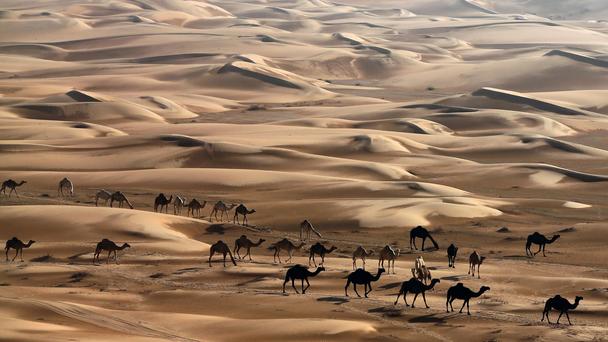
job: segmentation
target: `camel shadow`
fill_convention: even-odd
[[[336,305],[340,305],[351,301],[347,298],[335,296],[330,296],[328,297],[321,297],[317,299],[317,301],[324,302],[331,302],[335,304]]]
[[[216,234],[223,235],[225,234],[225,228],[223,224],[213,224],[206,228],[206,235]]]
[[[445,317],[440,317],[436,315],[438,314],[430,314],[426,315],[414,317],[410,319],[409,320],[410,323],[427,323],[442,324],[446,324],[446,322]]]
[[[398,317],[402,316],[402,309],[396,308],[397,307],[390,305],[392,306],[385,306],[374,308],[368,310],[368,313],[379,313],[387,317]]]
[[[453,281],[460,281],[460,280],[468,278],[468,275],[455,275],[451,276],[447,276],[439,278],[442,280]]]

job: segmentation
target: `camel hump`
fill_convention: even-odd
[[[16,241],[19,239],[16,237],[12,237],[11,241],[12,239],[12,241]]]
[[[247,238],[247,236],[245,235],[241,235],[240,239],[241,238]]]
[[[462,287],[465,285],[461,282],[458,283],[454,286],[458,287]]]
[[[110,240],[106,238],[104,238],[103,237],[102,242],[109,242]]]

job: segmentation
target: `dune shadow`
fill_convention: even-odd
[[[438,314],[427,314],[429,315],[417,316],[410,319],[409,320],[410,323],[428,323],[443,324],[447,323],[444,317],[439,317]]]
[[[402,282],[392,282],[394,283],[390,283],[380,286],[379,287],[379,288],[384,289],[390,289],[397,288],[401,286]]]
[[[344,297],[334,296],[331,296],[327,297],[321,297],[317,299],[317,301],[324,302],[331,302],[335,304],[336,305],[340,305],[346,303],[350,301],[350,299]]]

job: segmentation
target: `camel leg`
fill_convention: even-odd
[[[240,247],[241,246],[236,246],[233,252],[233,253],[237,255],[238,259],[241,259],[241,257],[239,253]]]
[[[287,277],[286,275],[283,285],[283,293],[286,293],[285,289],[285,285],[288,283],[289,279],[288,275]]]
[[[114,255],[115,263],[118,264],[117,252],[118,251],[114,250]]]
[[[467,302],[465,299],[463,302],[463,304],[459,312],[460,313],[462,313],[462,311],[464,308]]]
[[[547,245],[542,245],[542,249],[543,257],[546,257],[545,252],[545,246]]]
[[[19,251],[20,250],[16,249],[15,255],[11,261],[11,262],[15,262],[14,261],[19,253]]]
[[[456,298],[451,298],[451,300],[449,302],[451,310],[451,312],[454,312],[453,306],[453,302],[455,299]]]
[[[480,277],[480,264],[476,265],[478,266],[477,270],[478,280]]]
[[[305,292],[310,286],[310,284],[307,278],[305,280],[307,284],[306,288],[303,290],[303,293],[305,293]]]
[[[365,285],[367,285],[368,288],[369,286],[369,291],[366,292],[365,297],[367,298],[368,296],[367,295],[372,292],[372,290],[371,281],[370,283]]]
[[[286,262],[290,262],[292,258],[292,250],[289,250],[288,253],[289,257]]]
[[[399,299],[402,293],[402,291],[399,291],[398,295],[394,303],[394,305],[397,305]]]
[[[534,252],[534,255],[536,255],[541,252],[542,248],[542,245],[539,245],[539,248],[537,252]]]
[[[226,253],[223,253],[223,266],[226,267],[226,255],[227,257]]]
[[[446,302],[446,312],[450,313],[449,312],[448,305],[449,301],[449,297],[447,297]]]
[[[212,249],[210,252],[209,261],[208,259],[209,267],[212,267],[211,261],[213,254],[214,256],[214,252]]]
[[[23,249],[24,248],[20,249],[20,256],[21,262],[25,261],[23,259]]]
[[[324,255],[321,255],[321,264],[319,265],[323,266],[324,264]]]
[[[348,294],[347,290],[350,284],[350,280],[347,280],[347,282],[345,288],[345,296],[349,297],[348,296]]]
[[[354,290],[358,297],[361,297],[357,290],[357,284],[355,283],[353,283]]]
[[[415,295],[412,302],[412,306],[410,307],[415,308],[415,300],[417,299],[418,293],[415,293]]]
[[[571,321],[570,321],[568,312],[566,310],[565,314],[566,312],[566,316],[568,320],[569,325],[572,325]]]
[[[250,252],[250,246],[247,250],[247,255],[249,256],[249,260],[252,261],[251,255]]]
[[[469,308],[470,310],[469,300],[466,301],[467,307],[467,315],[470,315],[470,311]]]
[[[4,249],[6,250],[5,251],[6,261],[9,261],[8,255],[9,247],[8,247]]]
[[[108,251],[107,262],[108,265],[109,263],[111,253],[111,251]]]
[[[233,217],[233,224],[238,224],[238,216],[236,212],[235,213]]]
[[[426,238],[425,236],[422,240],[422,243],[421,250],[424,251],[424,246],[426,239]]]
[[[297,294],[299,294],[299,293],[296,287],[295,286],[295,278],[292,278],[291,280],[293,289],[294,289]]]
[[[305,294],[304,281],[304,279],[301,279],[301,284],[302,294]]]
[[[561,311],[559,316],[558,317],[556,324],[559,324],[559,320],[560,320],[564,312],[562,311]]]
[[[426,301],[425,292],[422,292],[422,295],[426,308],[430,308],[429,307]]]
[[[243,224],[243,226],[247,226],[248,224],[248,220],[246,215],[244,215]]]

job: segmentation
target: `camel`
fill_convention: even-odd
[[[241,204],[235,209],[235,213],[233,219],[233,223],[239,224],[238,217],[238,215],[243,215],[243,225],[246,226],[248,222],[247,217],[248,214],[252,214],[256,212],[255,209],[249,210],[242,204]]]
[[[289,262],[292,258],[293,251],[301,249],[305,244],[303,243],[297,246],[292,243],[292,242],[285,238],[275,243],[270,246],[270,249],[274,249],[274,261],[275,263],[278,257],[279,264],[280,262],[281,264],[280,255],[280,251],[285,249],[288,253],[289,257],[285,262]]]
[[[330,253],[337,249],[337,247],[332,245],[330,249],[328,249],[323,245],[319,242],[318,242],[310,248],[309,261],[309,266],[311,261],[312,260],[315,266],[317,266],[316,262],[315,257],[316,254],[320,255],[321,259],[321,261],[320,265],[322,266],[324,263],[324,259],[326,254]]]
[[[559,320],[565,312],[567,318],[570,325],[572,325],[571,320],[570,322],[568,311],[576,309],[583,297],[576,295],[574,304],[571,304],[567,299],[560,296],[561,295],[557,295],[552,298],[550,298],[546,301],[541,320],[541,322],[544,321],[545,315],[547,319],[547,322],[551,324],[549,320],[549,312],[553,309],[559,310],[560,314],[558,318],[556,323],[559,324]]]
[[[440,248],[439,247],[437,243],[432,237],[427,229],[421,226],[418,226],[410,230],[410,248],[415,247],[412,249],[417,249],[415,242],[416,237],[417,238],[421,238],[422,240],[422,251],[424,251],[424,247],[425,241],[428,237],[430,239],[436,249]]]
[[[104,201],[104,205],[107,205],[108,201],[111,199],[112,195],[113,194],[109,192],[104,189],[102,189],[98,191],[95,196],[95,205],[98,206],[99,199],[105,200]]]
[[[467,315],[470,315],[469,306],[469,302],[471,298],[476,298],[480,296],[491,288],[487,286],[482,286],[478,292],[474,292],[470,289],[466,287],[461,283],[458,283],[448,289],[447,293],[446,308],[446,312],[450,312],[448,309],[448,303],[452,312],[454,311],[452,303],[455,299],[459,299],[464,301],[459,313],[461,313],[465,305],[467,306]]]
[[[475,251],[470,255],[469,260],[469,269],[468,274],[472,274],[473,278],[475,275],[475,266],[477,266],[477,270],[478,280],[480,277],[480,266],[486,258],[486,257],[481,256]]]
[[[401,295],[403,294],[403,298],[406,306],[409,306],[406,298],[408,291],[415,294],[411,307],[415,309],[415,301],[418,295],[421,294],[423,298],[426,308],[429,308],[425,296],[425,291],[432,290],[437,283],[441,283],[439,279],[432,279],[429,285],[425,285],[419,280],[415,278],[411,278],[411,279],[402,283],[401,287],[396,300],[395,299],[394,305],[396,305]]]
[[[211,262],[212,256],[216,253],[221,253],[223,256],[223,262],[225,268],[226,266],[226,257],[227,253],[230,257],[232,262],[235,266],[237,266],[236,261],[235,261],[231,252],[227,244],[222,241],[223,240],[218,240],[217,242],[210,247],[209,263],[209,267],[212,267]]]
[[[19,187],[28,182],[22,180],[22,181],[18,183],[12,179],[8,179],[2,183],[2,187],[0,188],[0,192],[6,195],[6,188],[10,189],[10,191],[8,197],[10,198],[11,195],[14,191],[16,195],[18,198],[19,196],[17,191],[17,187]]]
[[[393,274],[395,274],[395,268],[394,270],[395,264],[395,259],[399,256],[400,252],[400,249],[394,249],[388,245],[386,245],[379,253],[378,267],[380,268],[384,268],[384,261],[387,260],[388,262],[388,273],[390,274],[391,267],[391,263],[392,261]]]
[[[447,250],[448,258],[448,267],[455,268],[455,263],[456,257],[458,250],[458,246],[457,248],[454,244],[450,244],[450,245]]]
[[[114,257],[116,264],[118,264],[117,251],[120,250],[131,247],[128,243],[125,243],[121,246],[116,245],[113,241],[103,238],[97,245],[94,254],[94,263],[99,261],[99,257],[100,253],[104,250],[108,251],[107,263],[109,264],[110,257],[112,253],[114,253]]]
[[[372,255],[373,255],[374,251],[372,250],[366,251],[362,246],[358,246],[356,250],[353,253],[352,259],[353,261],[353,270],[357,269],[356,268],[356,260],[360,258],[361,259],[362,259],[363,264],[362,269],[365,270],[366,258]]]
[[[353,283],[354,290],[358,297],[361,297],[358,292],[356,286],[357,284],[361,285],[362,283],[364,286],[365,294],[365,298],[368,298],[368,294],[372,291],[371,283],[379,280],[381,274],[385,272],[385,268],[379,268],[377,272],[376,276],[374,276],[370,273],[362,269],[358,269],[347,276],[347,281],[345,288],[345,294],[348,298],[348,293],[347,291],[350,284]],[[369,292],[367,289],[369,286]]]
[[[186,206],[186,199],[183,197],[176,195],[174,202],[174,215],[181,215],[181,212],[182,208]]]
[[[122,192],[118,191],[115,191],[111,196],[110,203],[110,207],[113,207],[113,202],[115,202],[115,201],[119,203],[119,208],[123,208],[123,203],[126,202],[130,209],[134,209],[133,205],[131,204],[127,198]]]
[[[550,239],[548,239],[543,235],[537,232],[535,232],[527,237],[526,248],[526,255],[533,257],[542,251],[544,257],[546,257],[545,252],[545,245],[550,244],[554,242],[561,237],[559,234],[555,235]],[[535,244],[539,245],[539,250],[533,253],[531,250],[531,244]]]
[[[411,270],[413,277],[421,281],[426,285],[427,281],[431,281],[432,276],[430,270],[426,266],[422,257],[418,256],[415,261],[415,266]]]
[[[59,182],[58,191],[58,197],[63,197],[64,195],[64,189],[68,192],[70,196],[74,196],[74,187],[72,182],[66,177],[65,177]]]
[[[173,198],[172,194],[168,200],[165,195],[161,193],[155,198],[154,205],[154,211],[163,213],[162,212],[163,207],[165,207],[165,213],[168,213],[168,205],[172,202]],[[160,206],[160,211],[159,209]]]
[[[311,231],[312,232],[318,236],[319,238],[323,238],[319,231],[317,231],[311,223],[306,219],[300,223],[300,241],[306,241],[310,240]],[[303,239],[303,235],[307,235],[306,239]]]
[[[20,254],[21,260],[22,263],[23,261],[23,249],[25,248],[29,248],[32,244],[36,242],[36,241],[31,240],[26,244],[25,245],[22,241],[15,237],[11,239],[6,241],[5,250],[6,257],[6,261],[10,260],[8,259],[8,253],[11,248],[16,250],[16,251],[15,255],[11,261],[14,261],[18,254]]]
[[[214,206],[210,214],[210,220],[211,222],[211,217],[215,216],[216,221],[220,221],[217,218],[217,214],[219,211],[220,215],[220,220],[222,220],[225,213],[227,221],[228,219],[228,212],[237,205],[236,204],[232,204],[228,206],[223,202],[222,201],[218,201]]]
[[[283,286],[283,293],[286,293],[285,289],[285,285],[291,280],[292,286],[297,294],[299,293],[294,283],[296,279],[300,279],[302,283],[302,294],[305,294],[305,292],[310,286],[308,279],[309,277],[313,277],[317,276],[320,272],[325,271],[325,267],[318,267],[314,272],[310,272],[307,267],[298,264],[291,267],[287,270]],[[304,287],[304,282],[305,280],[308,286]]]
[[[261,239],[256,243],[248,239],[246,235],[240,235],[242,236],[235,241],[235,245],[233,253],[236,254],[239,259],[242,259],[248,256],[250,261],[252,260],[250,252],[251,247],[257,247],[261,245],[262,243],[266,241],[265,239]],[[242,248],[246,248],[247,252],[243,257],[240,256],[239,251]]]
[[[207,201],[203,201],[202,205],[198,200],[194,199],[192,199],[186,206],[188,207],[187,216],[190,216],[191,211],[192,213],[192,217],[200,217],[201,215],[201,209],[203,209],[206,205]]]

